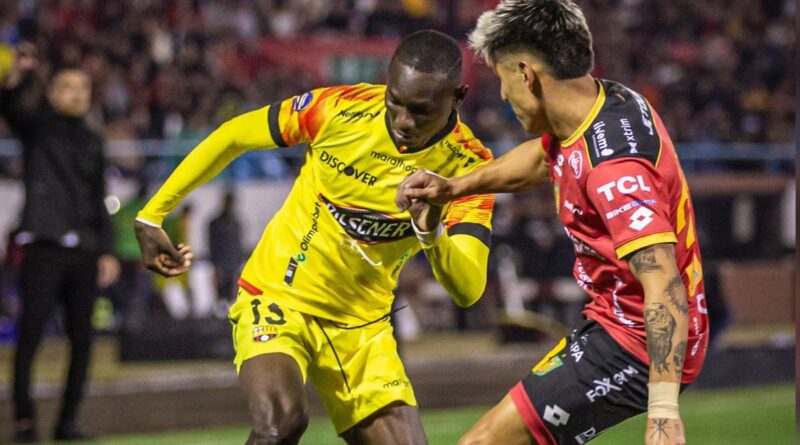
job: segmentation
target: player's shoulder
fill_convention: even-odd
[[[602,107],[583,135],[586,142],[591,164],[594,168],[604,162],[624,158],[644,159],[653,165],[657,164],[662,148],[662,141],[656,125],[652,109],[646,99],[640,94],[622,84],[603,79],[600,83],[604,100]]]
[[[483,144],[481,140],[475,136],[470,127],[459,119],[457,119],[451,131],[443,140],[445,144],[454,154],[458,151],[464,151],[468,156],[472,157],[477,161],[483,162],[493,159],[493,154],[491,150]]]

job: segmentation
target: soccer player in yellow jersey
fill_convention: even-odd
[[[239,116],[224,124],[191,152],[137,217],[137,233],[145,263],[153,270],[170,277],[187,271],[192,259],[190,246],[173,245],[159,225],[191,190],[209,180],[234,158],[248,150],[307,144],[305,163],[286,202],[269,224],[242,273],[238,297],[230,312],[236,353],[235,362],[251,411],[252,429],[248,444],[297,443],[308,423],[304,383],[311,378],[338,433],[350,444],[426,444],[415,397],[400,360],[389,319],[397,277],[405,262],[423,249],[436,277],[459,306],[469,306],[479,299],[485,286],[494,195],[467,196],[440,208],[418,201],[402,212],[394,202],[397,187],[407,175],[421,168],[445,177],[460,176],[486,164],[493,156],[459,119],[457,111],[468,89],[461,82],[461,51],[453,39],[435,31],[419,31],[402,40],[391,61],[386,86],[363,84],[317,89]]]

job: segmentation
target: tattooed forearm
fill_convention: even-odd
[[[660,303],[651,303],[644,312],[649,358],[656,371],[662,374],[670,371],[667,359],[672,349],[672,338],[676,328],[676,323],[675,319],[666,306]]]
[[[676,275],[669,283],[667,286],[667,294],[673,306],[683,315],[688,315],[688,307],[685,288],[682,280],[680,276]]]
[[[684,341],[679,342],[674,351],[673,362],[674,362],[675,372],[678,377],[681,377],[684,363],[684,362],[687,343],[684,339]]]

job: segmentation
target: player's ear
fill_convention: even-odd
[[[533,86],[536,81],[537,74],[531,62],[524,60],[520,60],[517,67],[518,71],[529,90],[533,91]]]
[[[454,97],[453,108],[455,109],[459,108],[464,101],[469,89],[469,85],[463,84],[457,87],[454,92]]]

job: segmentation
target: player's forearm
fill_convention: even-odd
[[[456,235],[452,237],[445,232],[440,235],[438,239],[430,245],[423,247],[432,268],[434,276],[449,293],[457,305],[464,307],[470,306],[479,300],[485,290],[489,249],[481,240],[469,235]]]
[[[451,186],[455,197],[459,197],[476,194],[497,193],[505,193],[521,191],[546,182],[548,177],[546,162],[540,139],[535,139],[521,144],[506,154],[469,174],[461,177],[452,179]]]
[[[644,313],[648,354],[650,361],[650,417],[662,418],[669,416],[677,417],[678,395],[682,374],[688,334],[688,311],[687,294],[676,265],[673,244],[659,244],[641,250],[633,254],[630,261],[631,268],[643,287],[645,300]]]
[[[253,137],[254,128],[264,128],[266,114],[260,110],[236,117],[222,125],[190,152],[139,214],[139,218],[148,222],[159,225],[168,214],[177,207],[190,192],[212,179],[234,159],[247,151],[257,147],[270,148],[271,141],[264,137]],[[253,127],[261,114],[264,114],[260,127]]]

